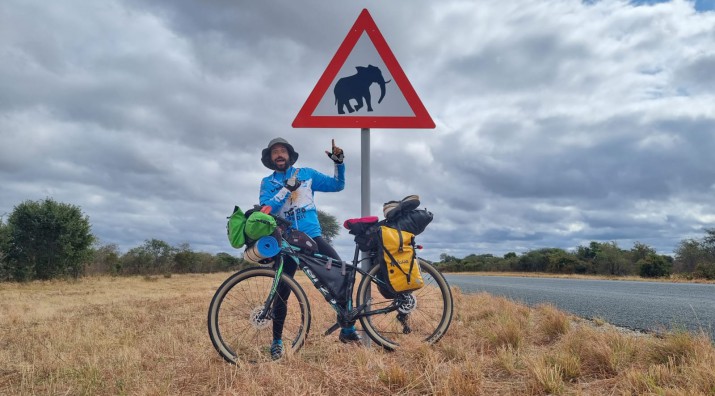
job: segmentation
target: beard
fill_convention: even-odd
[[[273,162],[276,168],[276,170],[283,171],[284,171],[288,168],[289,164],[288,160],[282,157],[277,157]],[[279,160],[283,160],[284,161],[279,161]]]

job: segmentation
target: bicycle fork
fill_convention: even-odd
[[[274,278],[270,293],[266,299],[260,312],[256,313],[256,314],[253,320],[259,323],[265,322],[273,319],[272,314],[272,308],[277,292],[277,290],[283,270],[283,259],[281,258],[279,266],[276,270],[276,274]]]

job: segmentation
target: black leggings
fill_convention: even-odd
[[[287,307],[286,302],[290,295],[290,288],[284,283],[279,283],[277,290],[277,296],[273,306],[273,336],[274,340],[281,339],[283,330],[284,323],[287,313]],[[337,260],[341,260],[339,256],[332,246],[321,236],[313,238],[317,244],[319,253]],[[297,263],[291,259],[284,260],[283,273],[291,277],[293,277],[297,269]]]

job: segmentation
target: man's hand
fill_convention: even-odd
[[[340,147],[336,147],[334,139],[332,139],[332,152],[326,151],[325,152],[331,160],[332,160],[337,164],[342,164],[344,159],[344,155],[343,151]]]
[[[292,192],[293,192],[300,187],[301,183],[302,182],[296,179],[298,178],[292,177],[288,179],[287,179],[284,184],[285,188]]]

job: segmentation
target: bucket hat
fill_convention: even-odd
[[[289,157],[288,162],[291,167],[297,160],[300,155],[294,150],[293,146],[284,139],[279,137],[278,137],[271,140],[266,148],[262,150],[262,155],[261,160],[264,166],[272,170],[276,170],[275,165],[271,159],[271,149],[274,145],[279,144],[284,145],[287,149],[289,153]]]

